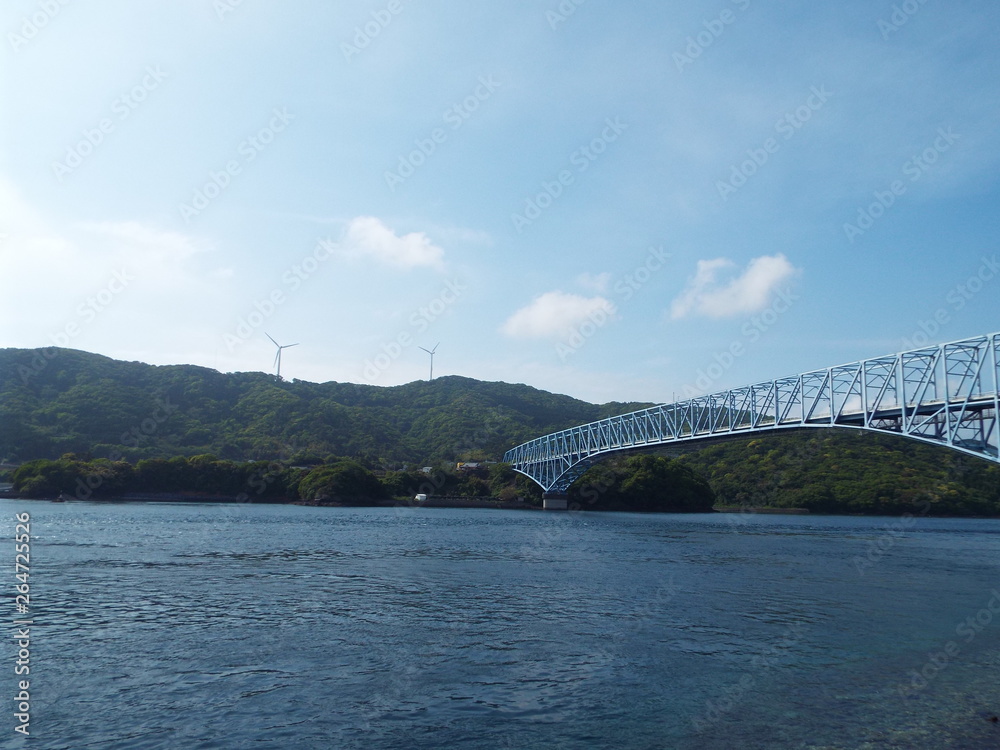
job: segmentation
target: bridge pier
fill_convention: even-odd
[[[543,509],[548,510],[568,510],[568,495],[564,493],[554,492],[543,492]]]

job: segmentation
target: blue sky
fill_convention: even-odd
[[[276,340],[300,345],[283,353],[285,377],[394,385],[428,376],[428,349],[439,343],[434,372],[527,384],[593,401],[661,401],[1000,329],[1000,78],[999,7],[988,1],[765,3],[754,0],[613,3],[608,0],[515,0],[487,5],[438,0],[356,2],[196,0],[97,4],[63,0],[10,0],[3,16],[0,194],[0,347],[65,346],[153,364],[193,363],[226,371],[269,370]]]

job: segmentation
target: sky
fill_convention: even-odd
[[[529,385],[591,401],[663,402],[1000,329],[1000,7],[990,0],[933,0],[764,3],[760,0],[510,0],[491,4],[436,0],[317,1],[312,0],[186,0],[86,3],[73,0],[8,0],[4,3],[0,99],[0,348],[70,347],[129,361],[273,372],[275,341],[284,345],[281,374],[288,379],[396,385],[428,377],[432,348],[434,373]]]

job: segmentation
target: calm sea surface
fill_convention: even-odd
[[[1000,748],[1000,674],[1000,521],[782,516],[576,514],[482,510],[345,509],[239,505],[51,503],[1,500],[6,607],[0,656],[0,690],[7,709],[0,716],[0,746],[44,748],[629,748]],[[30,741],[15,734],[14,514],[31,513]]]

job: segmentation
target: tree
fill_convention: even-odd
[[[628,458],[625,465],[628,475],[621,484],[621,500],[629,509],[650,512],[710,512],[715,501],[715,496],[707,482],[687,467],[668,458],[652,455],[642,455]]]
[[[613,458],[590,468],[570,490],[571,501],[582,509],[654,512],[710,512],[715,501],[715,495],[706,481],[678,462],[661,456],[645,454],[626,458]]]
[[[385,488],[374,475],[356,462],[348,460],[342,460],[337,463],[312,470],[299,482],[299,493],[302,498],[308,500],[326,500],[351,503],[370,502],[388,497]]]

